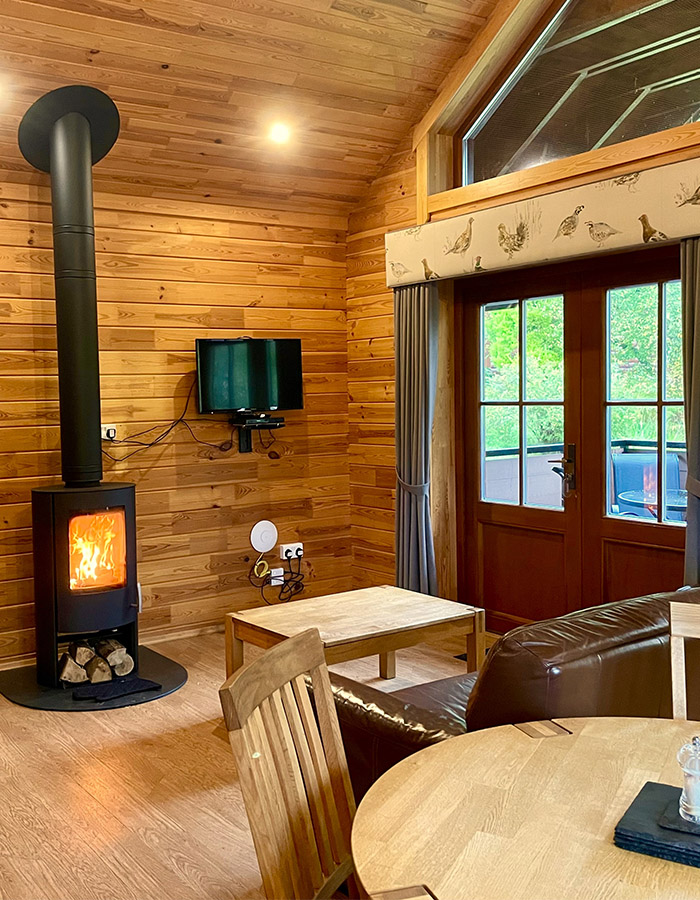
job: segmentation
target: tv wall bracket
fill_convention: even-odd
[[[251,413],[247,414],[241,414],[234,416],[230,420],[230,424],[238,428],[238,439],[239,453],[245,453],[252,452],[252,434],[253,430],[269,430],[284,427],[285,423],[284,417],[273,417],[267,414],[258,414]]]

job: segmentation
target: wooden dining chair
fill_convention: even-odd
[[[349,843],[355,803],[321,639],[315,628],[281,642],[227,680],[219,691],[266,895],[271,900],[306,900],[330,897],[354,873]],[[315,703],[310,699],[304,675],[310,675]],[[348,885],[355,892],[353,878]]]
[[[687,719],[687,711],[685,653],[685,647],[684,642],[686,638],[693,638],[700,639],[700,605],[677,602],[670,602],[670,636],[673,719]]]

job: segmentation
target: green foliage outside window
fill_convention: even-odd
[[[658,289],[654,284],[612,290],[609,296],[609,383],[611,401],[644,400],[654,404],[658,399]],[[526,318],[525,335],[524,400],[561,402],[563,398],[563,302],[560,296],[530,300],[523,304]],[[483,399],[505,403],[518,401],[520,395],[519,304],[494,304],[485,308],[483,322]],[[680,281],[665,284],[664,314],[665,340],[665,400],[680,400],[683,396],[682,333]],[[650,415],[650,409],[624,405],[615,411],[613,440],[656,440],[656,415]],[[528,408],[528,444],[557,444],[563,441],[560,406]],[[513,448],[517,452],[520,443],[518,421],[511,409],[499,415],[495,408],[485,422],[485,450]],[[685,442],[682,411],[668,409],[666,440]]]
[[[563,305],[561,297],[546,297],[528,301],[524,305],[526,318],[525,343],[524,400],[561,402],[563,398]],[[485,400],[517,401],[520,393],[519,331],[520,327],[518,304],[488,307],[484,315],[484,349],[483,394]],[[528,409],[528,444],[532,445],[561,443],[563,439],[561,412],[556,406],[534,407]],[[511,415],[494,415],[489,416],[486,425],[486,448],[491,449],[519,448],[518,421]]]

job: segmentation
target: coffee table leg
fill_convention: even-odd
[[[227,616],[225,620],[225,639],[226,661],[226,677],[228,678],[238,669],[242,666],[244,661],[243,652],[243,642],[235,636],[233,618]]]
[[[474,625],[474,630],[466,636],[466,647],[468,671],[475,671],[479,669],[483,663],[485,656],[485,614],[484,610],[479,610],[475,612]]]
[[[386,651],[388,652],[379,654],[380,670],[380,677],[384,679],[391,679],[396,677],[396,655],[395,651]]]

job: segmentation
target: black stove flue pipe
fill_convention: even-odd
[[[87,86],[68,86],[48,93],[35,102],[26,113],[20,125],[18,138],[21,151],[29,163],[51,176],[61,441],[62,478],[69,487],[96,485],[102,481],[100,393],[92,177],[92,166],[109,152],[119,133],[119,114],[112,100],[103,92]]]

